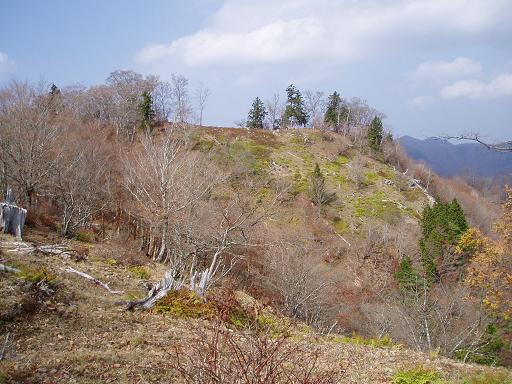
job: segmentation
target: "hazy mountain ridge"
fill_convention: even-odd
[[[482,177],[491,177],[512,174],[512,156],[509,154],[492,151],[477,143],[469,143],[453,144],[446,140],[442,140],[434,138],[429,138],[422,140],[408,136],[403,136],[399,140],[409,156],[416,160],[424,161],[437,173],[443,176],[452,176],[459,175],[467,171]]]

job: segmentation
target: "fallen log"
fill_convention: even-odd
[[[106,289],[109,293],[118,295],[123,294],[124,294],[124,291],[116,291],[111,289],[108,285],[108,284],[104,283],[97,279],[83,272],[82,272],[70,267],[64,269],[65,272],[73,273],[85,278],[93,282],[94,284],[99,285]]]

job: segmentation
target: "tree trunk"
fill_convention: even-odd
[[[27,210],[16,205],[10,203],[2,202],[0,205],[0,231],[3,231],[3,233],[10,234],[17,237],[21,239],[23,229],[26,217]]]

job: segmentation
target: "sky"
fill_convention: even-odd
[[[386,115],[385,124],[396,136],[409,135],[420,138],[441,135],[477,132],[494,142],[512,137],[512,0],[173,0],[77,0],[17,1],[0,0],[0,86],[5,86],[12,78],[37,82],[41,79],[62,86],[76,84],[92,85],[102,83],[115,69],[130,69],[145,74],[155,74],[167,81],[173,72],[189,78],[192,92],[201,81],[212,91],[204,112],[204,122],[210,125],[231,126],[245,117],[255,96],[267,100],[278,92],[284,99],[286,87],[293,82],[300,90],[322,91],[327,95],[336,90],[345,98],[360,97]]]

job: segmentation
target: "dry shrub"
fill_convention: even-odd
[[[236,384],[262,384],[287,383],[318,384],[338,382],[342,371],[320,366],[320,361],[322,354],[319,348],[313,348],[309,345],[289,342],[283,338],[272,339],[265,334],[245,331],[230,331],[218,324],[206,330],[197,330],[193,341],[188,342],[186,346],[176,347],[170,361],[171,367],[186,384],[208,384],[213,383]]]
[[[249,316],[236,298],[233,290],[226,287],[220,287],[211,291],[208,296],[208,302],[214,306],[218,318],[225,323],[230,323],[236,326],[242,327],[247,326],[251,318],[255,315]]]

